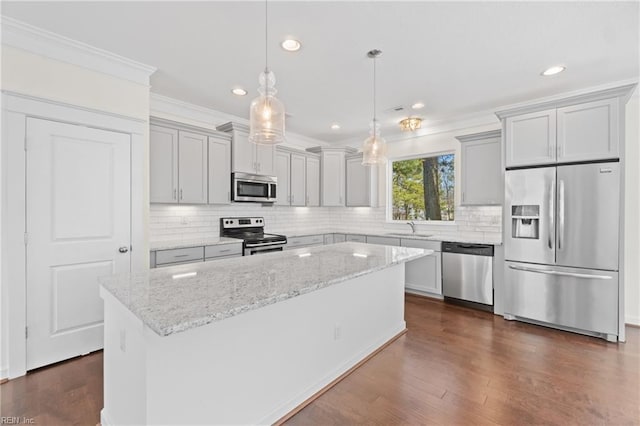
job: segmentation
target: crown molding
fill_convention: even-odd
[[[0,16],[0,24],[2,28],[2,44],[27,51],[35,54],[88,69],[147,86],[149,86],[149,78],[155,72],[156,68],[87,44],[34,26],[7,16]]]
[[[499,128],[498,130],[494,130],[476,133],[464,135],[454,137],[461,142],[461,143],[482,140],[497,138],[501,137],[502,132]]]
[[[176,121],[187,121],[191,124],[207,128],[223,131],[239,130],[245,132],[249,132],[249,121],[248,119],[190,103],[152,92],[150,96],[150,107],[151,115],[155,117],[164,118]],[[287,147],[296,148],[304,148],[321,145],[327,145],[326,142],[315,139],[293,132],[287,131],[286,137],[287,141],[282,145]]]
[[[630,99],[638,83],[637,79],[614,82],[604,85],[582,89],[576,91],[563,93],[549,97],[541,98],[504,107],[495,112],[496,116],[501,119],[509,117],[547,109],[556,108],[604,99],[608,99],[618,97],[625,103]]]

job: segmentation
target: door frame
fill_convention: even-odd
[[[128,134],[131,138],[131,270],[147,269],[149,253],[146,241],[146,226],[148,215],[148,163],[146,155],[148,151],[148,120],[144,120],[4,91],[2,95],[2,150],[0,155],[2,176],[1,184],[2,200],[0,213],[2,236],[1,244],[0,301],[0,378],[15,378],[26,374],[26,254],[25,245],[26,213],[26,135],[26,118],[37,118]],[[134,168],[133,164],[144,166]]]

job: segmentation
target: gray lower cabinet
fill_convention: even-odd
[[[345,241],[350,242],[358,242],[365,243],[367,242],[366,238],[367,239],[366,235],[354,234],[346,234],[345,237]]]
[[[192,263],[232,257],[242,256],[242,243],[234,243],[230,244],[222,244],[207,246],[202,246],[162,250],[151,251],[150,256],[150,268]]]
[[[416,240],[401,238],[401,246],[427,249],[434,250],[433,254],[406,263],[405,270],[405,287],[409,292],[424,293],[431,295],[442,295],[442,280],[441,241],[432,241]]]
[[[400,238],[389,237],[373,236],[367,236],[365,241],[369,244],[387,245],[396,246],[400,246]]]
[[[293,237],[288,237],[285,249],[294,249],[296,248],[313,246],[325,244],[325,235],[321,234],[316,235],[312,235]]]
[[[324,245],[331,244],[345,242],[345,234],[339,234],[335,233],[333,234],[325,234],[324,239]]]

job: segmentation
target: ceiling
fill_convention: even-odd
[[[638,2],[385,2],[269,1],[269,63],[277,78],[278,95],[291,116],[287,121],[288,130],[335,144],[366,137],[372,114],[372,62],[365,54],[375,47],[384,52],[377,61],[378,91],[378,114],[384,135],[398,132],[397,121],[411,113],[426,119],[422,126],[531,99],[615,81],[635,78],[639,75]],[[159,68],[152,78],[152,92],[247,118],[250,102],[257,94],[257,76],[264,67],[264,2],[247,1],[221,2],[18,2],[2,1],[2,14]],[[289,35],[301,40],[303,48],[295,54],[282,50],[278,44]],[[552,77],[540,77],[540,72],[554,64],[565,64],[567,71]],[[250,94],[239,98],[229,92],[235,85],[246,88]],[[418,111],[411,111],[410,106],[419,100],[427,106]],[[398,113],[389,110],[402,105],[408,110]],[[341,130],[330,130],[331,123],[340,123]]]

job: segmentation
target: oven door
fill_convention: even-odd
[[[246,202],[274,202],[276,197],[271,194],[275,194],[275,178],[267,176],[252,175],[241,173],[235,173],[233,179],[233,201]]]
[[[271,252],[283,251],[283,245],[265,245],[267,246],[245,247],[244,250],[244,255],[246,256],[259,254],[263,254]]]

